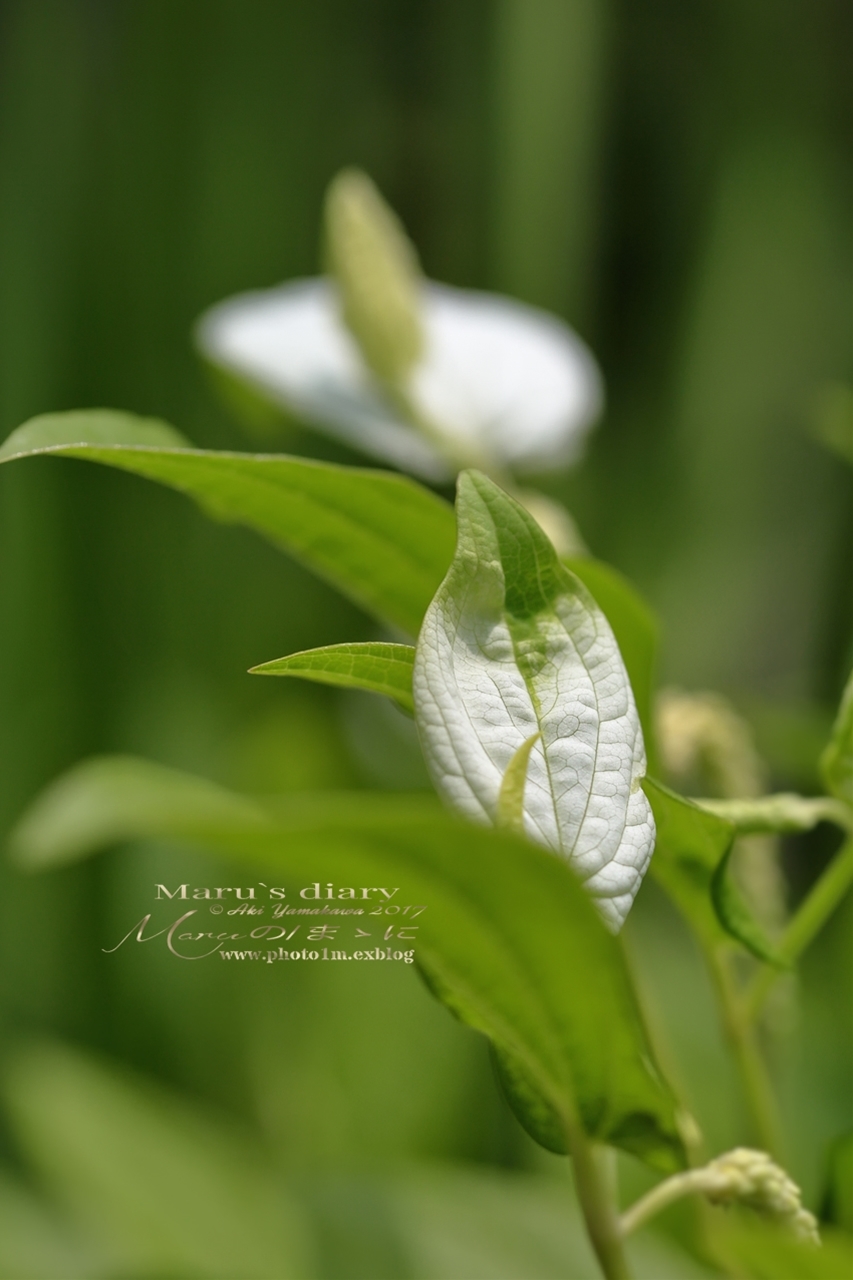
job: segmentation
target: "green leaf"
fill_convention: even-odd
[[[449,505],[415,482],[394,474],[275,455],[204,451],[183,447],[183,438],[163,423],[103,409],[36,417],[13,432],[0,450],[0,462],[42,454],[59,454],[101,463],[156,480],[193,497],[209,515],[249,526],[294,556],[374,616],[414,636],[453,555],[454,517]]]
[[[252,800],[232,793],[204,779],[176,772],[134,757],[112,756],[87,760],[57,779],[32,804],[9,837],[10,852],[16,863],[31,871],[75,862],[96,848],[134,838],[172,834],[205,840],[233,827],[239,830],[266,822],[266,815]]]
[[[140,763],[138,797],[132,798],[131,761],[120,761],[120,798],[110,760],[86,763],[55,785],[34,811],[50,814],[50,823],[26,816],[15,837],[20,857],[48,864],[53,839],[58,860],[66,856],[61,808],[87,814],[93,849],[114,838],[116,811],[135,816],[140,835],[162,834],[269,866],[303,884],[322,879],[336,884],[400,886],[398,900],[425,905],[412,946],[430,985],[461,1020],[489,1037],[500,1054],[512,1061],[563,1135],[568,1118],[577,1114],[592,1138],[620,1145],[656,1167],[670,1171],[684,1160],[673,1099],[657,1070],[619,944],[602,923],[587,894],[564,861],[507,833],[471,826],[422,798],[358,795],[302,794],[265,808],[256,803],[242,829],[234,818],[216,831],[198,809],[199,781],[162,768],[163,802],[159,804],[155,765]],[[187,810],[181,815],[178,798],[182,781],[187,787]],[[81,825],[77,825],[76,852],[81,850]],[[132,836],[128,819],[121,836]]]
[[[853,806],[853,671],[845,688],[829,742],[821,758],[820,765],[822,774],[828,790],[833,796]]]
[[[736,846],[734,842],[720,861],[712,877],[711,886],[711,898],[718,917],[727,932],[744,946],[757,958],[781,968],[787,967],[734,883],[731,873],[731,860]]]
[[[17,1280],[56,1280],[57,1275],[66,1280],[109,1280],[115,1273],[110,1264],[108,1255],[102,1255],[87,1242],[82,1242],[52,1206],[37,1199],[25,1184],[0,1171],[0,1276]]]
[[[415,650],[412,646],[379,642],[366,642],[335,645],[301,652],[261,664],[250,669],[251,674],[298,677],[322,683],[361,689],[385,695],[393,699],[409,714],[413,714],[412,677]]]
[[[457,504],[458,540],[454,561],[425,618],[416,650],[413,684],[418,731],[433,781],[449,805],[476,821],[495,824],[504,775],[523,742],[538,734],[529,756],[524,802],[524,829],[528,838],[558,853],[572,864],[611,926],[618,929],[624,921],[651,855],[654,833],[650,807],[639,786],[646,764],[641,728],[626,669],[606,618],[581,582],[560,562],[550,542],[527,510],[481,473],[470,471],[459,476]]]
[[[848,1132],[834,1142],[829,1154],[826,1186],[821,1209],[821,1217],[843,1229],[847,1232],[853,1234],[853,1132]]]
[[[43,1045],[16,1053],[6,1074],[5,1091],[14,1127],[25,1152],[84,1229],[113,1255],[121,1274],[174,1274],[230,1280],[239,1275],[271,1280],[300,1280],[313,1273],[304,1219],[260,1151],[245,1137],[183,1102],[66,1047]]]
[[[725,933],[711,900],[711,885],[714,872],[731,847],[735,833],[733,825],[687,800],[654,779],[645,778],[643,788],[651,803],[656,825],[656,843],[650,871],[697,931],[708,941],[719,940]]]
[[[564,560],[568,568],[583,582],[609,622],[615,636],[630,679],[643,730],[650,767],[653,767],[653,742],[652,697],[655,683],[659,628],[655,615],[628,579],[612,566],[590,557],[577,557]]]
[[[771,943],[731,879],[730,862],[736,830],[732,822],[679,795],[655,780],[646,778],[643,787],[652,805],[658,832],[651,872],[697,931],[710,943],[728,934],[757,957],[774,964],[781,963]]]
[[[721,1221],[715,1224],[713,1243],[714,1252],[727,1262],[730,1274],[745,1275],[752,1280],[846,1280],[853,1272],[853,1238],[821,1227],[822,1246],[818,1247],[796,1239],[782,1226],[748,1218],[744,1212],[731,1222]]]

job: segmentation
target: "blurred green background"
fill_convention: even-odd
[[[569,505],[594,551],[629,574],[661,616],[665,682],[723,691],[749,717],[777,787],[815,788],[815,762],[853,656],[853,509],[849,468],[814,439],[827,389],[850,378],[849,8],[839,0],[698,0],[219,0],[4,0],[0,7],[0,417],[3,436],[35,413],[104,404],[167,418],[203,447],[256,448],[222,403],[191,348],[190,327],[203,308],[231,293],[317,272],[321,194],[341,164],[363,165],[403,217],[430,275],[458,285],[502,290],[559,312],[587,338],[604,370],[609,406],[581,465],[538,482]],[[595,1275],[554,1190],[566,1171],[533,1149],[501,1102],[484,1045],[434,1005],[413,974],[185,966],[142,948],[101,954],[144,911],[155,878],[211,880],[207,863],[152,844],[36,879],[2,866],[0,1015],[10,1062],[0,1201],[3,1276],[274,1276],[279,1243],[265,1238],[262,1167],[296,1197],[280,1275],[399,1278]],[[128,476],[58,460],[30,460],[0,475],[0,817],[4,830],[57,771],[91,752],[133,751],[257,792],[319,787],[424,785],[415,749],[394,713],[324,689],[248,678],[247,667],[293,650],[372,635],[367,618],[247,531],[211,524],[181,497]],[[793,994],[777,1052],[793,1169],[814,1205],[831,1141],[851,1124],[842,911],[804,965],[800,1014]],[[651,1009],[713,1152],[745,1138],[703,975],[679,924],[648,887],[629,930]],[[202,1159],[190,1138],[168,1160],[212,1166],[255,1170],[183,1212],[189,1241],[175,1243],[154,1190],[155,1168],[124,1158],[187,1123],[244,1153]],[[123,1091],[106,1068],[43,1047],[33,1059],[17,1056],[33,1039],[71,1043],[179,1095],[169,1103]],[[793,894],[801,893],[834,846],[824,830],[785,849]],[[341,461],[360,458],[297,428],[279,447]],[[651,1277],[699,1275],[647,1247],[637,1266]],[[229,1251],[235,1240],[261,1240],[245,1274]],[[157,1108],[189,1108],[173,1126]],[[192,1251],[219,1228],[226,1243]],[[128,1145],[109,1154],[125,1124]]]

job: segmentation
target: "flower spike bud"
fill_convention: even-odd
[[[739,1147],[721,1155],[702,1167],[674,1175],[651,1190],[622,1215],[620,1225],[621,1235],[626,1236],[672,1203],[689,1194],[704,1194],[711,1203],[722,1205],[740,1203],[787,1226],[798,1239],[816,1245],[821,1244],[816,1217],[802,1206],[800,1189],[787,1174],[765,1151]]]
[[[775,1163],[767,1153],[757,1150],[739,1147],[715,1159],[704,1170],[706,1177],[705,1194],[711,1202],[725,1204],[737,1201],[745,1204],[758,1212],[785,1222],[797,1237],[820,1245],[817,1222],[814,1216],[802,1207],[800,1189],[779,1165]]]
[[[367,174],[351,167],[340,172],[330,184],[325,201],[325,251],[328,270],[338,287],[342,317],[369,368],[381,383],[399,388],[423,352],[424,340],[421,312],[421,274],[417,255],[400,222]]]
[[[515,477],[573,463],[603,405],[602,381],[595,359],[576,333],[556,317],[497,294],[458,289],[422,278],[416,254],[397,218],[365,173],[347,168],[332,181],[326,197],[325,234],[326,277],[298,280],[228,299],[205,312],[196,328],[196,340],[203,357],[224,376],[223,385],[256,431],[265,405],[324,431],[378,460],[433,482],[445,483],[472,465],[512,489]],[[577,543],[563,516],[545,520],[563,552]],[[539,494],[536,519],[547,500]]]

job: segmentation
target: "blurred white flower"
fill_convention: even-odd
[[[602,408],[602,382],[593,355],[569,327],[551,315],[503,297],[425,282],[422,288],[423,353],[411,369],[407,390],[412,406],[436,428],[432,439],[412,425],[370,372],[343,320],[334,282],[324,278],[294,281],[272,289],[240,295],[213,307],[201,317],[195,333],[200,350],[209,361],[246,382],[275,404],[381,461],[435,482],[449,479],[464,461],[520,472],[546,470],[572,461]],[[434,442],[437,433],[448,438],[446,452]]]

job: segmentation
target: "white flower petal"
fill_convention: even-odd
[[[501,297],[428,283],[424,290],[425,354],[412,376],[411,395],[421,410],[455,439],[481,447],[504,464],[522,470],[543,468],[569,461],[602,407],[601,379],[591,353],[567,326],[548,314]],[[334,289],[326,279],[310,279],[236,297],[209,310],[196,328],[199,347],[208,359],[243,378],[280,405],[377,458],[431,480],[449,479],[452,469],[431,443],[396,414],[371,382],[352,339],[340,319]]]

